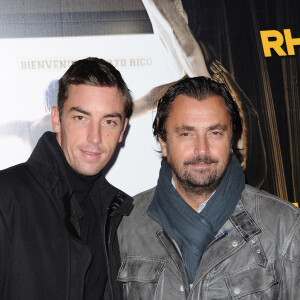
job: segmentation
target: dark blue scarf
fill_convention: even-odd
[[[189,205],[185,201],[177,191],[172,184],[172,171],[167,161],[162,160],[158,182],[154,197],[148,209],[148,215],[160,224],[168,234],[170,238],[176,241],[180,248],[184,263],[192,283],[201,257],[207,247],[213,240],[219,230],[229,218],[233,212],[240,198],[245,185],[245,180],[243,171],[236,156],[234,154],[217,189],[210,199],[201,213],[198,213]]]

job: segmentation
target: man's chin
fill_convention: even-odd
[[[209,182],[213,179],[210,179],[213,177],[212,174],[211,170],[206,168],[207,169],[198,169],[194,170],[191,172],[189,172],[189,176],[188,177],[193,181],[205,184],[205,182]]]
[[[77,167],[73,169],[79,174],[85,176],[92,176],[97,175],[100,171],[101,173],[102,168],[98,167],[100,168],[87,168],[81,167]]]
[[[210,174],[205,174],[209,172],[198,172],[195,174],[189,174],[191,175],[186,177],[188,182],[192,185],[199,188],[204,187],[202,188],[207,188],[211,186],[215,185],[216,180],[215,176],[213,176],[209,173]]]
[[[209,188],[214,185],[214,182],[210,181],[189,181],[190,185],[195,187],[196,188],[201,188],[199,189],[203,188],[204,189]]]

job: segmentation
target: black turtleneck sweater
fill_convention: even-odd
[[[104,217],[105,209],[99,195],[100,183],[102,175],[102,172],[92,176],[85,176],[78,173],[70,167],[59,144],[56,142],[58,151],[64,164],[67,178],[74,196],[81,208],[83,217],[79,220],[80,230],[80,238],[84,244],[86,244],[90,251],[92,256],[92,261],[87,274],[85,282],[85,291],[84,300],[101,300],[103,297],[108,277],[104,251],[104,246],[102,242],[104,239],[102,236],[101,224],[98,220]]]

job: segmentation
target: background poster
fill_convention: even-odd
[[[241,141],[245,156],[244,167],[248,183],[266,190],[292,202],[298,202],[300,197],[300,139],[299,135],[300,123],[299,77],[300,63],[300,23],[297,14],[300,4],[295,0],[233,1],[217,0],[208,1],[198,0],[131,0],[91,1],[45,0],[7,1],[0,0],[0,99],[2,115],[0,121],[0,169],[25,161],[29,156],[39,136],[46,130],[51,130],[49,107],[55,93],[55,82],[67,69],[74,60],[91,56],[101,57],[108,60],[119,69],[133,94],[136,107],[125,141],[116,152],[114,159],[107,169],[107,177],[110,182],[132,195],[156,185],[160,163],[159,148],[152,135],[152,122],[155,112],[154,102],[163,94],[169,84],[185,76],[210,76],[216,80],[225,83],[232,92],[241,109],[246,130]],[[261,37],[261,32],[265,33],[265,46]],[[265,52],[269,46],[270,54]]]

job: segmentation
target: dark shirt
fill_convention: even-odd
[[[92,255],[92,261],[86,277],[85,284],[86,282],[85,291],[85,300],[99,300],[103,298],[104,293],[108,277],[107,274],[107,269],[105,260],[104,249],[102,241],[103,240],[102,235],[102,229],[100,223],[98,220],[104,217],[100,205],[99,197],[96,198],[89,195],[84,199],[79,200],[83,213],[83,217],[80,225],[81,235],[81,240],[87,245]]]

